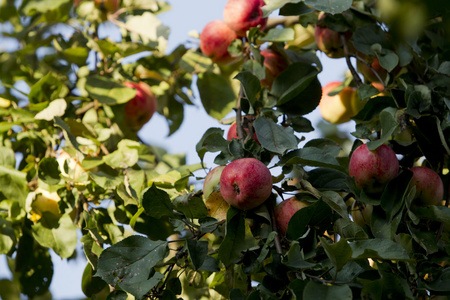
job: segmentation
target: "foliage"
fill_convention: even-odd
[[[87,261],[81,288],[89,299],[178,299],[388,299],[434,299],[450,293],[449,259],[450,253],[449,165],[450,161],[450,11],[445,1],[346,1],[306,1],[270,0],[264,8],[266,16],[277,10],[283,21],[269,22],[265,30],[251,29],[245,38],[232,43],[228,51],[239,58],[230,65],[215,64],[197,49],[181,45],[168,54],[165,49],[169,30],[156,17],[171,7],[163,1],[123,0],[118,11],[109,11],[91,1],[53,0],[2,0],[0,6],[0,22],[5,25],[2,38],[11,46],[0,54],[0,254],[7,256],[13,280],[0,279],[0,296],[5,299],[17,299],[20,293],[30,298],[47,294],[54,271],[49,248],[62,258],[74,258],[78,231]],[[301,143],[302,134],[314,130],[308,117],[320,100],[321,92],[317,77],[322,70],[316,43],[294,44],[296,25],[313,26],[318,22],[339,33],[350,71],[344,85],[356,87],[365,107],[350,121],[357,123],[353,138],[343,141],[331,135]],[[187,166],[184,158],[143,142],[125,124],[124,106],[136,93],[122,83],[128,81],[148,83],[158,100],[157,112],[166,118],[172,135],[182,124],[185,105],[192,105],[192,90],[195,83],[207,114],[221,122],[235,108],[240,140],[227,141],[221,128],[208,128],[196,148],[200,163]],[[193,172],[204,167],[205,153],[217,153],[214,162],[220,166],[242,157],[255,157],[271,167],[275,185],[271,197],[262,206],[246,212],[230,207],[223,219],[213,217],[195,183],[200,181]],[[369,195],[358,189],[348,174],[348,163],[352,150],[365,141],[371,150],[386,143],[400,156],[401,173],[380,195]],[[415,192],[408,169],[414,165],[426,165],[439,173],[446,187],[442,206],[417,207],[413,202]],[[291,220],[285,237],[278,233],[273,216],[273,205],[292,194],[309,195],[310,206],[298,211]],[[266,75],[261,50],[268,47],[278,50],[290,63],[270,87],[259,84]],[[368,66],[375,58],[388,75],[380,81],[381,93],[357,72],[350,57]],[[351,201],[374,205],[371,223],[362,227],[350,219]],[[38,207],[39,196],[51,195],[44,209]],[[106,37],[111,29],[118,37]],[[327,13],[319,22],[320,11]],[[251,139],[255,131],[259,142]]]

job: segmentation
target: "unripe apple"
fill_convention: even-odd
[[[136,131],[140,130],[151,118],[155,112],[157,107],[157,100],[150,87],[146,83],[142,82],[137,83],[131,82],[124,82],[124,85],[130,88],[134,88],[136,91],[135,97],[127,102],[124,109],[125,113],[126,124],[131,130]]]
[[[200,49],[203,54],[208,57],[214,62],[221,64],[228,64],[236,60],[236,59],[229,54],[228,49],[232,41],[233,41],[239,37],[236,34],[224,21],[220,20],[213,20],[206,25],[203,29],[200,35]]]
[[[220,190],[224,200],[234,207],[243,210],[249,210],[255,208],[265,202],[267,198],[271,195],[272,187],[273,183],[270,171],[264,163],[254,158],[242,158],[233,161],[224,167],[220,180]]]
[[[411,181],[411,185],[415,185],[416,189],[416,192],[413,203],[419,205],[423,206],[432,205],[441,205],[443,198],[444,192],[444,188],[442,180],[438,174],[433,170],[427,167],[423,166],[415,166],[410,169],[413,173],[413,177]]]
[[[371,219],[372,218],[373,206],[370,204],[364,204],[358,201],[354,201],[352,204],[351,209],[351,214],[353,221],[357,224],[362,227],[364,227],[364,225],[370,225]]]
[[[399,162],[395,153],[391,148],[384,144],[373,150],[369,150],[366,144],[362,144],[355,149],[350,159],[349,166],[349,175],[354,178],[356,186],[368,194],[379,194],[383,191],[387,183],[396,177],[399,171]]]
[[[306,28],[304,27],[300,24],[295,24],[291,27],[294,31],[294,40],[288,41],[287,40],[285,49],[286,48],[292,47],[301,48],[311,45],[315,40],[315,28],[313,25],[309,24]]]
[[[334,96],[330,96],[329,93],[343,83],[339,81],[334,81],[329,83],[323,87],[322,97],[319,104],[319,109],[323,119],[333,124],[341,124],[350,121],[352,117],[356,115],[360,111],[364,105],[359,96],[356,89],[352,87],[344,87],[344,89]]]
[[[265,74],[265,78],[261,80],[261,85],[266,86],[270,89],[276,77],[286,69],[289,65],[289,64],[285,57],[279,52],[272,49],[265,49],[260,52],[264,58]]]
[[[237,131],[237,123],[235,122],[233,122],[230,127],[227,134],[227,140],[230,141],[234,138],[236,139],[240,139],[239,138]],[[254,132],[253,135],[253,139],[259,144],[260,144],[257,138],[256,132]],[[247,134],[249,133],[249,129],[248,128],[244,128],[244,130]]]
[[[223,14],[225,23],[240,37],[245,37],[247,32],[250,28],[259,26],[262,31],[265,27],[267,22],[267,18],[264,18],[262,8],[265,4],[264,0],[228,0],[225,6]]]
[[[308,202],[297,199],[297,197],[292,197],[283,201],[276,206],[274,210],[275,216],[276,221],[279,232],[285,235],[288,227],[289,222],[294,214],[299,210],[303,208],[308,206],[309,204]]]
[[[118,10],[120,2],[120,0],[95,0],[95,5],[98,9],[103,10],[109,12],[114,12]]]
[[[319,16],[319,20],[315,27],[314,37],[317,45],[317,48],[331,58],[341,58],[345,56],[344,49],[339,32],[333,30],[321,24],[320,20],[324,18],[326,14],[322,14]],[[351,50],[353,50],[353,46],[349,40],[352,34],[348,31],[343,33],[345,38],[348,42],[348,45]]]

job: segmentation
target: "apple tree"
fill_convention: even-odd
[[[212,20],[191,44],[181,44],[169,53],[166,48],[170,30],[157,17],[171,6],[157,0],[2,0],[0,4],[2,50],[0,60],[0,254],[6,258],[13,279],[0,279],[0,296],[4,299],[47,299],[54,271],[50,250],[65,260],[85,255],[86,263],[81,289],[89,299],[444,299],[450,292],[450,179],[450,8],[446,1],[368,0],[304,0],[229,0],[224,8],[224,20]],[[217,121],[218,127],[207,128],[196,146],[198,163],[187,166],[185,158],[140,140],[138,132],[156,113],[166,118],[170,136],[181,127],[185,107],[193,104],[197,92],[205,112]],[[345,61],[349,72],[333,87],[318,80],[324,56]],[[310,112],[320,109],[324,120],[314,129]],[[340,132],[339,124],[351,122],[355,125],[353,132]],[[308,132],[317,132],[319,138],[305,139]],[[76,253],[76,243],[81,242],[83,253]],[[230,125],[226,133],[219,124]]]

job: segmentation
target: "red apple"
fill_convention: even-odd
[[[370,225],[371,219],[372,218],[373,206],[370,204],[364,204],[360,202],[356,201],[355,200],[352,204],[351,209],[351,214],[353,221],[357,224],[362,227],[364,227],[364,225]]]
[[[261,82],[261,86],[268,86],[270,89],[276,77],[286,69],[289,65],[289,64],[285,57],[279,52],[272,49],[265,49],[261,51],[261,54],[264,58],[265,74],[265,78]]]
[[[104,10],[108,12],[114,12],[118,10],[120,2],[120,0],[95,0],[95,2],[94,2],[96,7],[102,10]]]
[[[225,64],[230,63],[237,60],[229,54],[228,49],[229,46],[232,41],[238,38],[236,34],[224,21],[220,20],[215,20],[208,23],[203,29],[200,35],[200,49],[202,53],[206,56],[211,58],[213,62]]]
[[[237,131],[237,123],[235,122],[233,122],[230,127],[227,134],[227,140],[230,141],[234,138],[236,139],[240,139],[239,138]],[[256,133],[254,131],[253,138],[258,144],[260,144],[257,138]],[[245,131],[248,135],[249,131],[248,128],[244,128]]]
[[[331,58],[341,58],[345,56],[343,45],[340,37],[340,33],[329,28],[322,24],[323,23],[319,21],[324,18],[326,14],[322,14],[319,16],[319,20],[315,27],[314,37],[317,45],[317,48]],[[350,31],[346,31],[344,35],[349,45],[348,45],[351,50],[353,50],[353,45],[348,41],[352,35]]]
[[[275,216],[279,232],[285,235],[288,227],[289,222],[293,215],[299,210],[309,205],[309,203],[298,199],[296,197],[292,197],[279,203],[275,208]]]
[[[352,117],[356,115],[360,111],[364,105],[359,96],[356,89],[352,87],[345,87],[337,95],[330,96],[329,93],[338,87],[343,83],[339,81],[334,81],[325,85],[322,90],[322,97],[319,104],[319,109],[323,119],[333,124],[341,124],[350,121]]]
[[[255,208],[265,202],[271,193],[273,183],[271,173],[265,164],[254,158],[242,158],[231,162],[223,169],[220,181],[220,190],[224,200],[234,207],[243,210],[249,210]]]
[[[125,113],[126,123],[128,127],[132,130],[137,131],[141,129],[143,125],[147,123],[151,118],[156,110],[157,106],[157,102],[156,98],[151,89],[146,83],[142,82],[137,83],[131,82],[124,82],[124,85],[130,88],[134,88],[136,91],[136,96],[132,99],[127,102],[124,109]]]
[[[414,203],[416,204],[425,206],[430,205],[441,205],[443,198],[444,192],[444,188],[442,180],[438,174],[433,170],[427,167],[421,166],[417,166],[410,169],[413,173],[411,184],[416,186],[416,193],[414,199]]]
[[[350,159],[349,166],[349,175],[354,178],[356,186],[368,194],[378,194],[382,192],[386,184],[397,176],[399,171],[399,162],[394,151],[388,146],[383,144],[374,150],[370,151],[365,143],[355,149]]]
[[[229,0],[225,6],[224,11],[224,20],[229,27],[236,32],[238,36],[242,37],[246,37],[246,31],[253,27],[260,26],[260,29],[263,30],[267,22],[267,18],[263,18],[263,12],[261,8],[266,4],[263,0]]]

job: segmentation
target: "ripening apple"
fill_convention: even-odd
[[[95,6],[101,10],[103,10],[109,12],[114,12],[118,10],[120,2],[120,0],[95,0]]]
[[[364,225],[370,225],[371,219],[372,218],[373,206],[370,204],[364,204],[358,201],[354,201],[352,204],[351,209],[351,214],[353,221],[357,224],[362,227],[364,227]]]
[[[45,214],[50,216],[54,218],[58,218],[62,215],[59,209],[59,202],[61,199],[57,193],[58,192],[50,192],[41,188],[37,188],[34,192],[34,198],[31,203],[31,211],[32,215],[31,220],[36,222],[42,218]]]
[[[155,112],[157,108],[157,100],[149,85],[148,85],[142,81],[138,83],[130,82],[124,82],[124,85],[137,91],[135,97],[127,102],[124,109],[125,113],[126,124],[131,130],[135,131],[139,131],[151,118]]]
[[[374,72],[374,71],[380,76],[381,80],[385,81],[388,75],[388,74],[387,70],[382,67],[381,66],[378,59],[376,57],[372,62],[368,62],[373,69],[373,70],[366,64],[362,62],[359,60],[357,60],[357,71],[363,75],[366,83],[371,82],[380,83],[380,79],[378,78]]]
[[[228,51],[228,47],[230,46],[231,42],[238,38],[235,32],[222,20],[213,20],[206,25],[203,29],[200,35],[200,44],[199,46],[202,53],[213,61],[219,64],[228,64],[233,62],[237,59],[231,56]]]
[[[343,83],[339,81],[334,81],[327,84],[323,87],[322,97],[319,104],[319,109],[323,119],[333,124],[341,124],[350,121],[352,117],[356,115],[363,107],[365,103],[361,100],[356,89],[352,87],[345,87],[337,94],[333,96],[330,96],[329,93],[338,87]]]
[[[415,185],[416,191],[413,203],[419,205],[423,206],[434,205],[441,205],[443,200],[444,190],[443,182],[439,175],[433,170],[427,167],[423,166],[415,166],[410,169],[413,173],[413,177],[411,181],[411,185]]]
[[[279,52],[275,50],[271,49],[265,49],[260,52],[264,59],[265,74],[265,78],[261,80],[261,85],[266,86],[270,89],[276,77],[286,69],[289,65],[287,59]]]
[[[237,131],[237,123],[235,122],[233,122],[230,127],[227,134],[227,140],[230,141],[234,138],[236,139],[240,139],[239,138]],[[260,144],[257,138],[256,132],[254,132],[253,135],[253,139],[259,144]],[[246,133],[247,134],[249,133],[249,129],[248,128],[244,128],[244,130]]]
[[[260,161],[254,158],[242,158],[233,161],[226,165],[222,172],[220,179],[220,190],[224,200],[234,207],[243,210],[249,210],[255,208],[265,202],[267,198],[271,195],[272,187],[273,183],[270,171],[266,165]]]
[[[344,49],[339,32],[333,30],[322,24],[320,20],[324,18],[326,14],[320,13],[319,20],[315,27],[314,37],[317,45],[317,48],[331,58],[341,58],[345,56]],[[348,31],[343,33],[345,38],[348,42],[349,48],[353,50],[353,45],[349,41],[352,32]]]
[[[356,186],[367,194],[372,195],[382,193],[386,185],[386,184],[397,176],[399,171],[399,161],[394,151],[388,146],[384,144],[373,150],[369,150],[366,144],[362,144],[355,149],[352,154],[349,163],[349,175],[354,178]]]
[[[259,26],[260,30],[264,29],[267,23],[267,18],[264,18],[262,8],[265,4],[264,0],[228,0],[225,6],[223,14],[224,20],[229,27],[240,37],[245,37],[247,32],[250,28]]]
[[[279,232],[285,235],[288,227],[289,222],[294,214],[299,210],[303,208],[308,206],[309,204],[308,202],[300,200],[295,196],[283,201],[276,206],[274,210],[275,216],[276,221]]]

